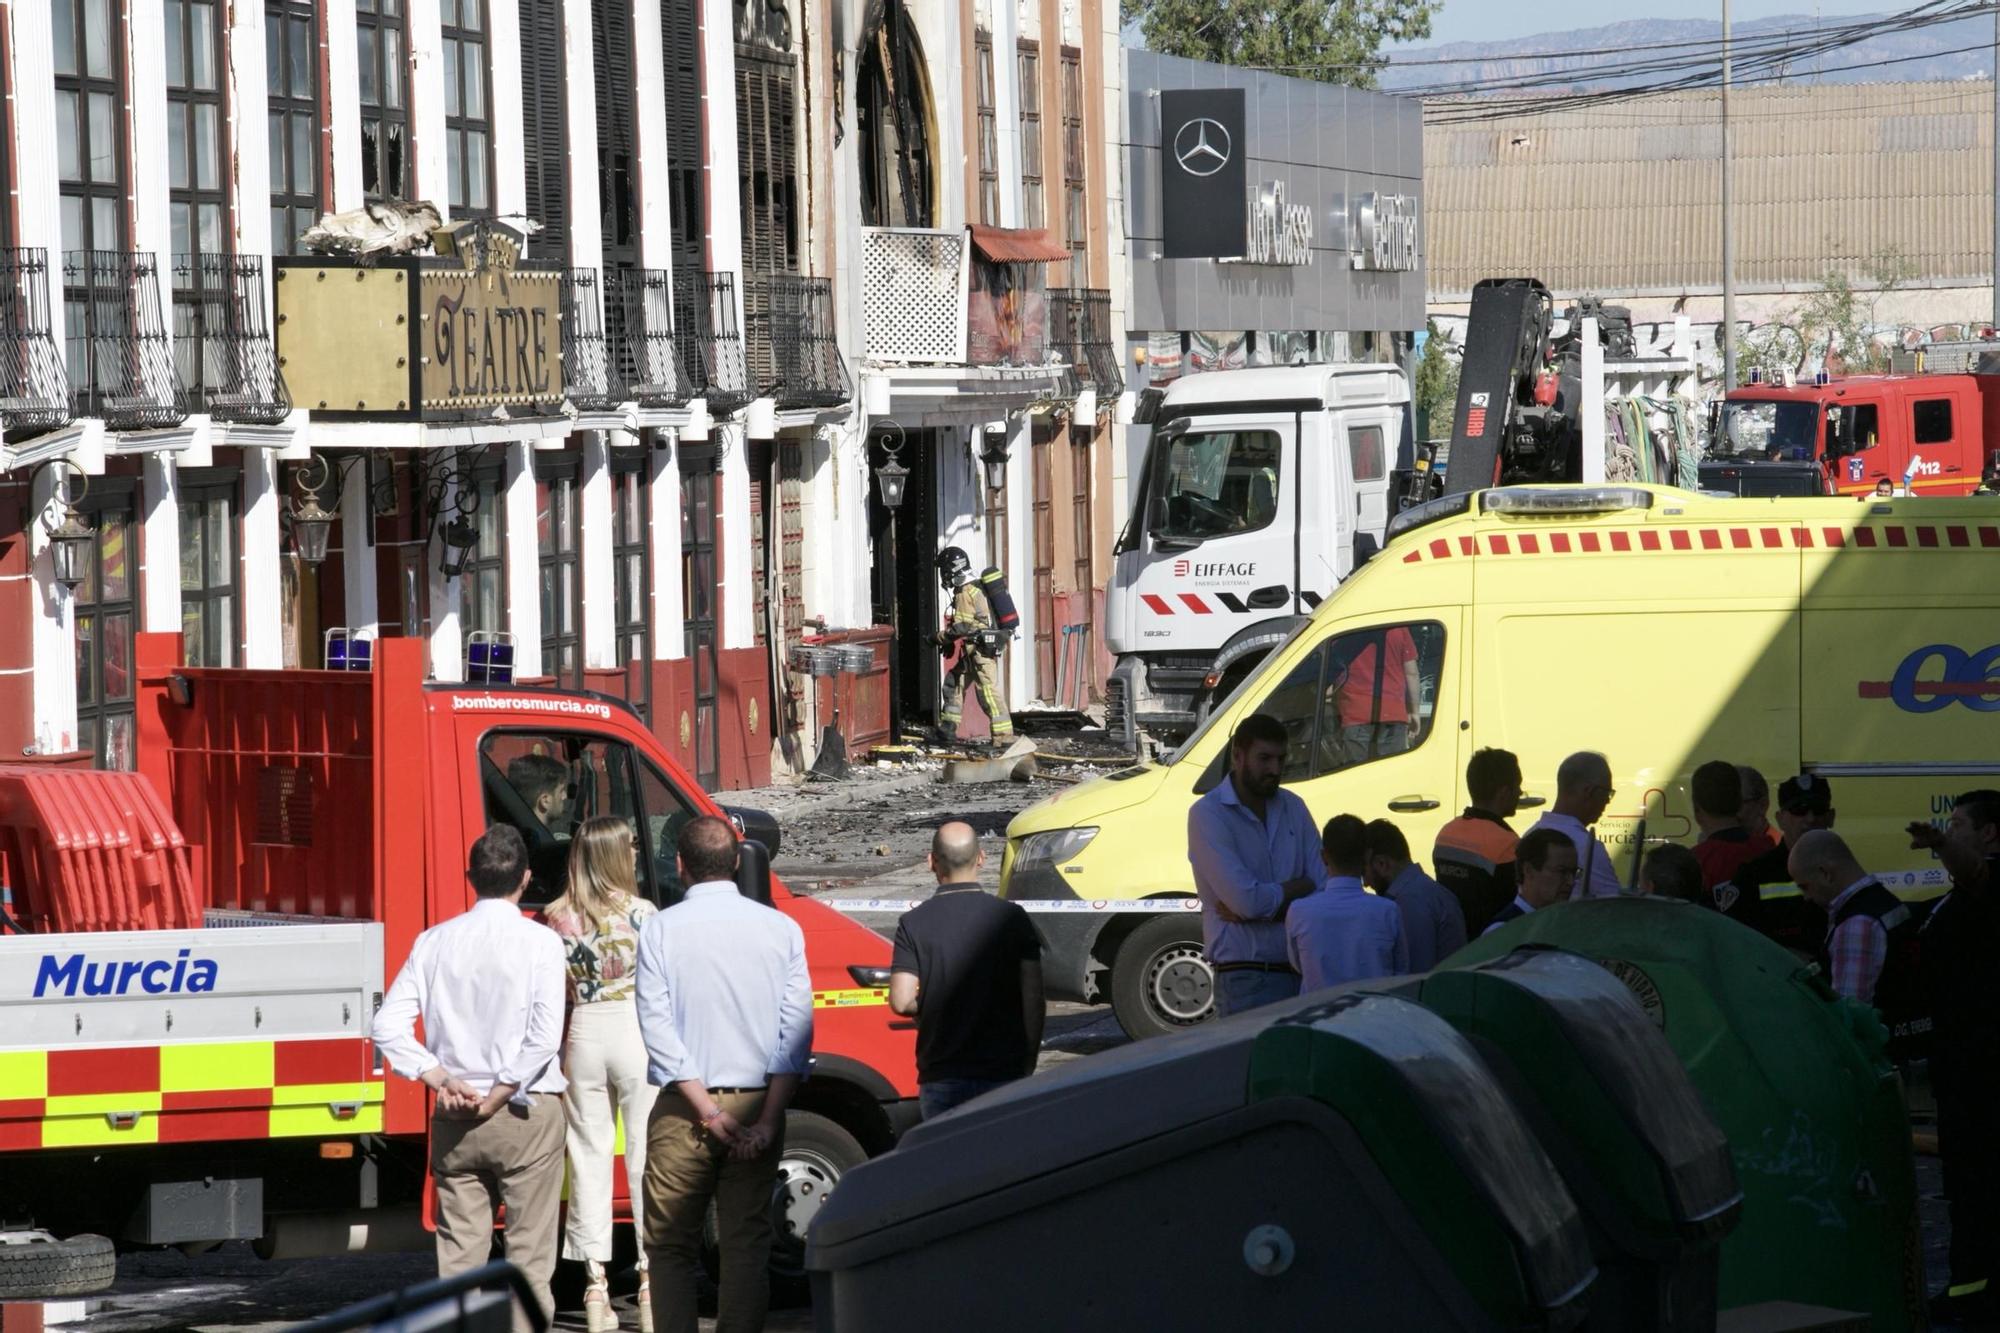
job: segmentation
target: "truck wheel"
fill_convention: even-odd
[[[40,1300],[85,1295],[109,1288],[115,1277],[116,1258],[112,1240],[102,1236],[83,1235],[59,1241],[43,1231],[0,1232],[0,1301]]]
[[[1138,1040],[1200,1024],[1214,1016],[1214,977],[1204,954],[1199,921],[1190,916],[1160,916],[1141,925],[1123,942],[1113,963],[1111,987],[1113,1007],[1119,1024],[1129,1037]]]

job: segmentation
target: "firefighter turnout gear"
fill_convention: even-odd
[[[940,557],[940,575],[960,580],[955,586],[947,626],[940,638],[947,651],[954,645],[958,655],[944,676],[939,722],[942,729],[954,735],[962,717],[966,689],[976,689],[981,708],[988,714],[994,739],[1011,739],[1015,733],[999,680],[998,659],[1004,648],[1004,637],[994,626],[994,620],[981,586],[967,577],[969,566],[959,551],[959,561],[948,568],[944,559],[957,551],[950,547]]]

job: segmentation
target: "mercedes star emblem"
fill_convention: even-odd
[[[1202,177],[1213,175],[1227,165],[1231,155],[1232,141],[1228,130],[1216,120],[1204,117],[1185,121],[1177,132],[1173,146],[1176,161],[1187,174]]]

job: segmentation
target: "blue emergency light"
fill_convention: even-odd
[[[1830,378],[1828,373],[1825,369],[1821,369],[1816,373],[1814,382],[1817,387],[1823,387],[1828,384]]]
[[[467,683],[485,685],[510,685],[514,682],[515,648],[510,635],[488,631],[476,631],[468,638],[465,676]]]
[[[327,630],[324,637],[324,668],[331,671],[368,671],[372,669],[372,638],[358,636],[343,627]]]
[[[1752,385],[1760,384],[1762,381],[1762,373],[1761,368],[1754,366],[1750,368],[1748,376],[1748,383]]]

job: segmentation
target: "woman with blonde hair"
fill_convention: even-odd
[[[657,909],[636,892],[637,841],[631,824],[621,817],[588,818],[577,830],[569,852],[567,892],[547,909],[546,921],[565,941],[571,1009],[563,1064],[570,1083],[566,1102],[570,1188],[565,1251],[587,1265],[585,1308],[588,1333],[609,1333],[619,1325],[610,1303],[605,1264],[612,1258],[612,1202],[616,1131],[620,1113],[625,1127],[627,1180],[635,1211],[643,1197],[646,1128],[657,1090],[647,1082],[647,1060],[635,1006],[635,972],[639,931]],[[644,1249],[640,1255],[639,1327],[645,1333],[653,1330]]]

